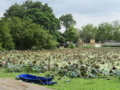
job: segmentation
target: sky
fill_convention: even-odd
[[[32,0],[33,2],[36,1],[40,1],[44,4],[47,3],[49,7],[51,7],[53,10],[53,12],[57,18],[58,18],[63,15],[70,14],[72,14],[73,18],[77,23],[76,23],[75,27],[81,29],[81,27],[86,25],[89,24],[93,24],[94,26],[98,26],[100,23],[105,22],[111,22],[116,20],[120,20],[120,0]],[[2,17],[6,10],[12,5],[16,3],[21,4],[27,0],[0,0],[0,7],[1,5],[0,12],[0,17]],[[61,30],[63,33],[64,29],[64,28],[62,28]]]

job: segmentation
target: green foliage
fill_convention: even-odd
[[[12,36],[10,33],[9,24],[4,21],[0,21],[0,46],[1,50],[6,50],[4,49],[9,50],[16,48],[15,47]]]
[[[80,32],[80,36],[83,40],[85,42],[89,43],[90,39],[95,39],[96,42],[100,42],[99,41],[103,42],[107,42],[111,40],[118,41],[120,40],[120,34],[119,36],[120,32],[119,30],[120,28],[120,21],[116,20],[117,21],[112,21],[112,23],[107,22],[103,22],[98,25],[98,27],[93,26],[92,24],[88,24],[82,27],[82,30]]]
[[[119,41],[120,39],[120,35],[119,37],[120,31],[119,32],[120,26],[120,22],[116,20],[116,21],[111,22],[113,23],[104,22],[99,24],[97,33],[96,34],[96,40],[99,41],[105,42],[110,40]]]
[[[41,73],[32,73],[34,72],[38,72],[44,70],[44,72],[49,72],[48,74],[44,73],[44,76],[50,76],[50,77],[54,76],[54,81],[58,82],[58,84],[54,85],[47,86],[47,87],[60,90],[119,90],[120,86],[120,66],[119,68],[120,62],[119,63],[120,55],[120,48],[90,48],[84,49],[86,48],[82,48],[78,49],[72,49],[52,50],[32,51],[10,51],[0,52],[0,62],[5,61],[8,63],[10,63],[14,66],[11,67],[15,66],[19,67],[18,63],[23,65],[22,70],[26,67],[28,70],[29,72],[30,70],[33,71],[28,73],[31,74],[35,74],[33,75],[43,76],[43,74]],[[16,76],[26,72],[13,73],[14,72],[16,67],[13,68],[14,71],[11,71],[12,73],[6,73],[3,71],[5,70],[0,67],[0,77],[3,78],[15,78]],[[28,64],[31,63],[33,64]],[[98,86],[99,84],[99,88]]]
[[[32,72],[32,67],[35,65],[31,64],[26,64],[28,65],[24,65],[23,71],[27,73]]]
[[[91,48],[84,49],[86,48],[81,48],[79,49],[62,49],[56,50],[30,51],[18,51],[2,52],[0,55],[0,65],[4,64],[6,65],[7,63],[7,67],[6,67],[9,72],[22,72],[20,71],[29,72],[37,72],[44,73],[49,71],[51,72],[47,75],[54,76],[58,75],[56,76],[62,77],[67,76],[65,77],[75,78],[79,77],[84,78],[91,78],[109,76],[119,76],[120,74],[120,66],[119,68],[120,62],[119,63],[120,54],[119,56],[120,49],[116,48],[94,48],[95,49]],[[6,64],[4,63],[5,61],[6,63]]]
[[[59,19],[61,23],[66,29],[67,31],[68,29],[71,25],[75,25],[76,23],[76,22],[73,18],[72,14],[65,14],[67,15],[62,15]]]
[[[57,19],[53,13],[53,9],[52,11],[51,7],[48,6],[48,4],[41,4],[43,3],[39,1],[33,2],[32,0],[28,0],[26,1],[21,5],[20,5],[16,3],[14,5],[10,6],[8,10],[6,10],[6,12],[4,14],[5,18],[14,17],[18,17],[22,19],[28,20],[31,19],[33,23],[35,23],[43,26],[45,28],[43,29],[49,30],[52,35],[56,35],[57,30],[60,29],[60,23],[59,19]]]
[[[67,31],[64,32],[64,36],[66,41],[68,41],[77,42],[79,38],[79,36],[78,29],[76,28],[73,27],[75,26],[70,26]]]
[[[8,32],[4,33],[8,35],[4,36],[4,39],[3,36],[0,38],[3,38],[3,42],[4,41],[2,45],[5,46],[2,48],[8,49],[6,48],[13,49],[14,47],[14,43],[15,45],[15,49],[32,49],[32,47],[36,47],[36,49],[51,49],[56,48],[57,43],[58,44],[54,38],[49,32],[49,31],[43,29],[43,27],[38,25],[34,23],[32,23],[32,20],[28,19],[30,20],[24,20],[17,17],[14,17],[10,18],[6,18],[1,20],[1,23],[5,22],[8,26],[9,30],[8,28],[9,32],[7,33]],[[7,40],[10,43],[8,44],[7,45]],[[7,36],[9,37],[11,38],[7,38]],[[3,35],[5,34],[0,33]],[[5,26],[4,24],[3,27]]]
[[[91,24],[86,24],[88,25],[83,26],[81,32],[80,30],[80,34],[81,40],[82,38],[84,42],[89,43],[90,39],[95,39],[97,30],[97,27],[96,27]]]
[[[7,63],[7,66],[5,68],[5,72],[26,72],[27,73],[34,72],[41,73],[39,72],[43,73],[43,71],[44,71],[42,67],[38,66],[35,66],[35,65],[31,63],[31,64],[24,65],[20,64],[16,64],[14,65],[11,63]]]
[[[5,71],[6,72],[21,72],[23,67],[23,65],[19,64],[12,65],[14,64],[11,63],[7,63],[7,65]]]
[[[68,46],[68,48],[69,48],[73,49],[77,47],[73,44],[75,43],[70,43]]]
[[[62,32],[58,31],[58,33],[57,31],[55,36],[54,34],[54,38],[56,38],[56,40],[60,43],[64,43],[65,41],[65,40],[64,36]]]
[[[114,29],[113,36],[113,40],[118,41],[120,40],[120,30],[119,32],[120,28],[120,21],[116,20],[117,21],[113,21],[112,23],[113,31]]]
[[[98,31],[96,35],[96,39],[100,39],[98,40],[105,42],[107,40],[113,40],[114,35],[113,31],[114,33],[114,31],[113,27],[111,23],[105,23],[107,22],[99,24]]]
[[[5,51],[4,47],[3,49],[2,47],[2,43],[0,43],[0,51]]]
[[[27,73],[34,72],[40,73],[42,71],[40,66],[35,66],[35,65],[31,63],[32,64],[28,64],[23,66],[23,70],[21,70]]]
[[[48,31],[44,30],[38,30],[40,29],[36,30],[35,34],[34,32],[34,37],[33,42],[36,43],[32,46],[34,46],[38,49],[55,49],[58,44],[54,38]]]

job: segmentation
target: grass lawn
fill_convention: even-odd
[[[56,84],[47,86],[47,85],[45,86],[56,90],[120,90],[120,79],[117,78],[119,77],[110,77],[109,76],[110,80],[107,80],[107,78],[102,78],[88,79],[76,78],[72,79],[65,77],[64,77],[60,80],[57,79],[60,77],[55,77],[55,79],[53,81],[59,82]],[[23,72],[19,73],[6,73],[5,74],[4,69],[0,69],[0,78],[11,78],[15,79],[16,76],[20,74],[23,74]],[[44,76],[44,74],[36,73],[31,73],[31,74],[40,76]]]
[[[52,88],[56,90],[120,90],[120,81],[116,80],[118,79],[107,80],[104,78],[103,80],[102,78],[100,79],[96,78],[98,79],[83,79],[78,78],[70,80],[70,82],[65,82],[65,80],[61,80],[57,82],[59,83],[53,86],[50,86],[50,88]]]

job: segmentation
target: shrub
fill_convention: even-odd
[[[7,67],[5,71],[8,72],[21,72],[23,67],[24,66],[20,64],[16,64],[14,65],[10,63],[7,63]]]
[[[75,43],[71,43],[68,45],[69,46],[67,47],[72,49],[77,47],[73,44]]]

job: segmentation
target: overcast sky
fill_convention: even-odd
[[[111,22],[115,20],[120,20],[120,0],[31,0],[34,1],[41,1],[43,4],[48,3],[49,6],[53,9],[53,13],[59,18],[62,15],[68,14],[72,14],[75,21],[77,22],[76,27],[76,28],[80,28],[85,25],[90,23],[91,24],[92,24],[96,26],[101,23],[104,22]],[[0,7],[1,5],[0,12],[0,17],[2,17],[4,12],[12,5],[15,3],[21,4],[27,0],[0,0]]]

